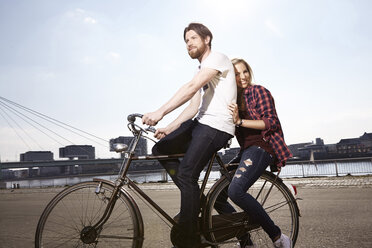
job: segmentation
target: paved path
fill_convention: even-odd
[[[302,199],[298,201],[301,212],[299,237],[296,247],[306,248],[311,247],[359,247],[372,247],[372,176],[357,177],[285,179],[286,183],[297,185],[298,197]],[[47,189],[32,189],[0,190],[0,247],[13,248],[26,248],[33,247],[34,235],[38,219],[46,204],[61,188],[49,188]],[[139,205],[143,215],[145,227],[145,240],[144,247],[171,247],[169,240],[169,228],[140,200]],[[144,184],[145,191],[152,197],[171,215],[177,213],[179,208],[179,193],[172,184]]]

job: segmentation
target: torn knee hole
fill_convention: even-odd
[[[252,165],[252,160],[250,159],[246,159],[245,161],[244,159],[244,163],[247,167],[248,166]]]
[[[241,167],[237,170],[243,171],[241,172],[245,172],[247,170],[245,168]]]
[[[239,174],[235,174],[234,177],[239,178],[242,176]]]

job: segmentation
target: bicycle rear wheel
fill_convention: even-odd
[[[143,225],[141,216],[131,197],[124,192],[120,191],[115,205],[109,218],[99,230],[94,230],[93,226],[102,217],[114,189],[113,185],[100,181],[95,182],[85,182],[74,185],[57,194],[47,206],[41,216],[38,224],[35,239],[35,247],[119,247],[142,247],[143,239]]]
[[[206,210],[203,217],[206,226],[204,231],[207,237],[211,242],[218,243],[218,247],[232,247],[232,244],[239,243],[239,237],[249,236],[254,245],[258,247],[273,247],[272,241],[262,228],[257,224],[250,222],[247,214],[230,200],[227,195],[227,191],[230,181],[227,177],[222,177],[213,187],[208,195],[208,200]],[[263,174],[248,191],[264,208],[276,225],[280,227],[281,231],[292,239],[293,245],[296,243],[299,226],[299,210],[295,199],[289,190],[279,177],[275,181],[275,175],[265,170]],[[220,206],[226,204],[226,200],[237,211],[232,214],[228,214],[218,213],[215,206],[220,210]]]

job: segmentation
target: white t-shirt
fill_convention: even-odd
[[[201,123],[211,127],[228,133],[234,136],[235,128],[231,114],[229,113],[228,106],[231,103],[236,103],[237,93],[237,88],[235,78],[235,74],[233,66],[229,58],[223,54],[212,51],[204,61],[200,65],[199,69],[206,68],[214,69],[220,72],[216,76],[201,89],[202,99],[201,105],[196,119]]]

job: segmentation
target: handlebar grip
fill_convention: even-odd
[[[131,123],[135,122],[136,118],[137,117],[142,118],[143,116],[144,115],[137,113],[132,114],[128,115],[127,120]]]
[[[137,126],[133,123],[135,122],[137,117],[140,118],[144,117],[143,116],[143,114],[135,113],[133,114],[131,114],[127,116],[127,119],[130,124],[131,125],[133,130],[137,130],[135,126]],[[149,131],[155,133],[156,131],[156,129],[150,126],[145,129],[147,131]],[[141,129],[143,130],[142,127]]]

